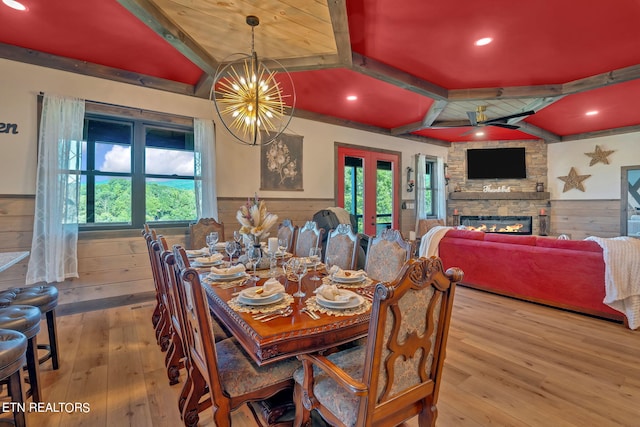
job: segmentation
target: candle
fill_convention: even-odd
[[[268,249],[269,253],[273,254],[277,252],[278,250],[278,238],[276,237],[269,237],[268,240]]]
[[[540,215],[545,215],[546,213],[545,209],[543,207],[540,211]]]
[[[459,209],[455,208],[453,213],[454,215],[458,215],[458,210]]]
[[[409,234],[409,240],[413,241],[416,240],[416,235],[415,231],[410,231]]]

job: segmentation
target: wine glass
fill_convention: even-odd
[[[307,272],[307,265],[304,258],[297,258],[293,263],[292,268],[293,272],[298,278],[298,290],[292,295],[295,297],[299,297],[301,298],[307,295],[302,291],[301,286],[303,278]]]
[[[337,267],[337,263],[339,262],[339,258],[337,255],[331,254],[333,255],[326,255],[325,260],[325,268],[329,276],[330,283],[334,283],[334,278],[337,268],[332,268],[335,266]]]
[[[247,246],[247,257],[249,261],[253,264],[253,275],[251,280],[258,283],[259,279],[257,276],[256,271],[257,264],[260,262],[262,255],[261,248],[258,246]]]
[[[215,247],[219,240],[219,236],[218,232],[213,232],[209,233],[206,237],[206,242],[208,246],[209,250],[209,254],[212,255],[215,253]]]
[[[309,253],[309,259],[310,263],[312,263],[314,267],[314,274],[312,278],[309,280],[315,281],[319,281],[320,279],[317,274],[317,267],[320,262],[321,256],[321,248],[319,247],[311,247]]]
[[[226,252],[229,256],[229,265],[233,265],[233,255],[235,254],[236,250],[236,243],[233,241],[227,241],[225,244],[225,250]]]
[[[288,239],[284,237],[279,237],[278,240],[278,250],[283,256],[286,252],[286,250],[288,246]]]
[[[237,243],[241,243],[242,241],[242,234],[237,230],[236,229],[233,233],[233,237],[235,242]]]

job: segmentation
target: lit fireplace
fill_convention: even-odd
[[[468,229],[490,233],[521,234],[528,235],[532,234],[532,216],[460,216],[460,225],[464,226]]]

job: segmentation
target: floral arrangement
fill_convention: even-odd
[[[257,193],[253,199],[248,199],[246,204],[241,207],[237,212],[236,217],[241,225],[240,234],[252,235],[255,243],[257,243],[261,237],[266,237],[269,235],[269,231],[276,223],[278,219],[277,215],[267,212],[266,204],[258,198]]]

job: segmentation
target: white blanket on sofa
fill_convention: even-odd
[[[628,320],[630,329],[637,329],[640,325],[640,240],[629,237],[601,238],[592,236],[584,240],[593,240],[602,247],[605,266],[605,298],[603,302],[612,308],[625,314]]]
[[[426,233],[421,237],[421,242],[419,252],[419,256],[428,258],[432,256],[439,256],[438,246],[441,239],[445,236],[446,232],[452,228],[448,226],[434,226]]]

